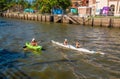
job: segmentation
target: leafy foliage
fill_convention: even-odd
[[[6,0],[0,0],[0,11],[4,10],[7,5]]]
[[[50,13],[52,8],[56,6],[58,6],[63,9],[65,9],[71,5],[71,4],[70,0],[35,0],[33,4],[33,7],[35,7],[35,9],[40,11],[42,13]]]
[[[16,4],[18,6],[18,10],[21,6],[22,8],[22,10],[26,8],[33,8],[33,9],[38,11],[42,13],[50,13],[52,8],[57,6],[58,7],[64,9],[64,10],[71,5],[71,0],[33,0],[33,2],[31,5],[29,1],[28,3],[28,0],[0,0],[0,10],[3,10],[1,11],[6,10],[10,8],[15,6]]]
[[[22,6],[22,9],[31,7],[30,3],[26,0],[0,0],[0,11],[4,11],[10,9],[12,7],[17,6]],[[19,7],[19,8],[20,8],[21,7]]]

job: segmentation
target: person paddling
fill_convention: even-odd
[[[79,41],[76,41],[76,48],[80,48],[81,47]]]
[[[30,43],[32,46],[37,46],[38,44],[36,40],[34,39],[36,38],[33,38]]]
[[[65,39],[63,44],[65,45],[69,44],[68,43],[67,39]]]

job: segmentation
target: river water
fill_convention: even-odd
[[[12,19],[4,18],[0,18],[0,78],[5,79],[120,79],[120,29],[116,28],[95,27],[88,26],[74,25],[65,24],[53,23],[43,23],[35,21],[31,21]],[[50,40],[54,40],[62,43],[65,38],[67,38],[70,44],[74,45],[75,41],[78,40],[83,48],[85,48],[91,50],[103,52],[105,53],[105,55],[95,54],[91,54],[83,52],[72,50],[70,49],[66,49],[51,43]],[[34,36],[39,43],[39,45],[43,46],[44,50],[40,52],[26,51],[21,48],[24,46],[25,42],[29,42]]]

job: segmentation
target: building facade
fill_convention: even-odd
[[[99,15],[101,10],[104,8],[102,7],[109,7],[110,8],[109,11],[109,15],[120,16],[120,0],[89,0],[89,7],[93,8],[91,9],[92,11],[91,10],[93,16],[94,15]]]
[[[111,14],[112,12],[114,16],[120,16],[120,0],[109,0],[108,5],[110,8]]]
[[[99,15],[100,15],[101,11],[103,8],[104,7],[109,7],[110,8],[109,11],[108,15],[119,16],[120,16],[120,0],[71,0],[71,1],[73,5],[71,6],[76,7],[90,7],[91,9],[91,14],[92,16]]]
[[[73,4],[79,7],[80,6],[88,6],[88,4],[89,0],[71,0],[72,4]]]

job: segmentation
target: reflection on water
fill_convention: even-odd
[[[119,79],[120,77],[120,34],[119,29],[113,28],[94,27],[75,25],[60,24],[52,23],[43,23],[39,22],[22,20],[12,19],[0,18],[0,70],[0,76],[1,78],[10,79],[15,79],[20,78],[27,79],[25,78],[38,79]],[[63,48],[60,47],[51,43],[50,40],[54,40],[62,43],[65,38],[67,38],[69,42],[69,44],[75,45],[75,41],[77,40],[81,43],[82,47],[91,50],[104,52],[105,54],[106,55],[93,54],[89,54],[82,52],[72,50]],[[29,50],[25,51],[22,47],[24,46],[25,42],[30,41],[33,37],[37,39],[38,42],[39,40],[39,45],[44,46],[42,47],[46,49],[42,51],[33,51]]]

